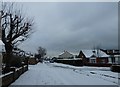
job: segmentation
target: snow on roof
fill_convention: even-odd
[[[5,44],[1,41],[3,40],[0,40],[0,46],[3,45]]]
[[[97,57],[99,56],[100,57],[108,57],[110,56],[105,53],[99,50],[97,51],[98,50],[94,50]],[[93,54],[93,50],[82,50],[85,56],[87,57],[91,57]],[[98,54],[97,55],[97,53],[98,53]]]
[[[0,52],[5,51],[4,43],[3,43],[1,39],[0,40]]]
[[[109,55],[108,55],[104,52],[99,50],[99,56],[102,57],[109,57]]]
[[[116,57],[120,58],[120,55],[114,55],[114,57]]]
[[[60,54],[58,55],[62,55],[66,53],[72,55],[74,54],[69,53],[71,52],[65,51]]]
[[[62,52],[64,53],[59,54],[60,59],[62,56],[62,58],[65,57],[71,57],[75,56],[67,51]]]
[[[92,56],[93,53],[92,50],[82,50],[85,56],[88,57]]]

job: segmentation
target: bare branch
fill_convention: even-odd
[[[8,3],[10,4],[6,3],[8,4],[3,5],[3,8],[1,12],[2,14],[2,28],[3,32],[2,39],[5,44],[6,45],[8,45],[5,47],[10,47],[10,49],[11,47],[10,52],[12,48],[17,44],[26,40],[31,34],[30,32],[32,31],[33,20],[29,19],[22,15],[22,11],[15,8],[14,5],[15,7],[14,3]],[[9,50],[9,48],[5,48],[8,50]]]

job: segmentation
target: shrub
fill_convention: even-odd
[[[11,60],[11,67],[21,67],[22,65],[21,57],[15,56],[13,56]]]
[[[115,72],[119,72],[120,74],[120,65],[112,65],[111,67],[111,71]]]

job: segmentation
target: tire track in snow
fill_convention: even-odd
[[[96,78],[99,78],[109,82],[108,81],[114,83],[118,85],[118,81],[113,81],[113,80],[110,80],[111,77],[109,75],[108,78],[104,78],[104,77],[107,77],[106,75],[103,75],[103,74],[98,74],[93,72],[86,72],[87,71],[77,70],[76,68],[75,70],[72,71],[75,71],[76,73],[82,74],[87,76],[90,76],[94,78],[96,77]],[[116,80],[116,78],[114,78]],[[104,77],[101,76],[104,76]],[[94,73],[94,74],[93,73]]]
[[[85,76],[89,76],[99,78],[104,80],[107,81],[114,83],[118,85],[118,81],[109,80],[111,79],[111,78],[116,80],[120,79],[118,76],[118,78],[116,77],[104,74],[99,74],[93,71],[85,70],[87,71],[80,69],[76,69],[72,67],[67,66],[63,66],[57,65],[48,64],[49,66],[59,68],[72,69],[74,72],[85,75]],[[109,70],[100,69],[102,70],[98,69],[101,71],[107,71]],[[105,77],[106,77],[106,78],[105,79]]]

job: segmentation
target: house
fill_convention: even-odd
[[[4,44],[1,39],[2,34],[1,27],[0,30],[0,64],[3,64],[2,63],[3,57],[2,53],[4,49]],[[2,72],[2,67],[0,67],[0,72]],[[2,65],[0,65],[0,66],[1,66]]]
[[[83,66],[82,59],[80,58],[75,58],[75,55],[74,55],[67,51],[65,51],[59,55],[57,59],[56,57],[54,60],[54,62],[66,64],[77,66]]]
[[[1,39],[0,40],[0,64],[3,64],[2,63],[3,57],[2,53],[3,49],[2,51],[4,45]],[[0,72],[2,72],[2,66],[0,65]]]
[[[4,43],[2,41],[2,30],[0,28],[0,52],[2,52],[4,48]]]
[[[2,54],[4,51],[4,44],[1,39],[0,37],[0,64],[2,61],[2,56],[3,58]]]
[[[108,57],[110,56],[105,53],[99,50],[84,50],[80,51],[80,52],[78,56],[80,58],[82,58],[84,64],[88,63],[92,63],[101,64],[101,63],[106,64],[108,63]]]
[[[64,52],[60,54],[58,58],[61,59],[73,59],[74,57],[74,55],[67,51],[64,51]]]
[[[90,59],[86,58],[86,57],[82,50],[79,52],[79,56],[78,54],[77,58],[81,58],[84,64],[90,61],[88,60]]]
[[[120,50],[116,49],[108,49],[110,50],[99,49],[104,52],[108,55],[109,55],[109,63],[114,64],[120,64]]]
[[[2,37],[2,32],[0,28],[0,64],[2,61],[2,52],[3,52],[5,48],[4,49],[4,44],[1,39]]]
[[[0,52],[1,54],[4,50],[4,44],[0,38]]]

